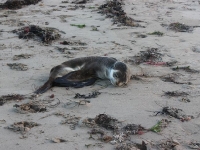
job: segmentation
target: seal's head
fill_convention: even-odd
[[[111,67],[110,74],[110,80],[113,85],[118,86],[126,85],[129,82],[131,75],[130,71],[126,64],[125,64],[121,62],[116,62],[112,68]]]

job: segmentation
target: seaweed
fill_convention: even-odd
[[[21,110],[19,111],[31,112],[32,113],[43,112],[47,111],[46,106],[41,105],[38,103],[29,102],[29,103],[22,104],[20,105],[16,104],[12,107],[16,107],[16,108]]]
[[[16,122],[11,125],[7,127],[6,128],[11,130],[15,132],[20,132],[21,134],[25,134],[27,132],[32,128],[36,126],[40,126],[40,124],[34,122],[22,121],[20,122]]]
[[[101,92],[95,91],[91,93],[88,94],[90,95],[79,94],[81,93],[76,93],[74,98],[77,99],[77,98],[81,98],[88,99],[95,98],[102,93],[99,93]]]
[[[71,3],[78,4],[86,4],[88,0],[76,0]]]
[[[158,123],[149,129],[149,130],[157,133],[161,132],[164,128],[166,128],[171,121],[170,121],[166,119],[161,119],[163,120],[156,122]]]
[[[125,61],[125,62],[129,62],[134,64],[138,64],[136,65],[146,62],[146,63],[151,62],[149,63],[161,62],[162,60],[162,56],[161,58],[162,54],[160,53],[159,53],[157,48],[149,48],[145,51],[140,51],[140,53],[138,55],[130,57],[126,60]]]
[[[66,114],[58,112],[59,113],[55,113],[52,115],[61,116],[66,120],[61,121],[61,124],[69,124],[70,125],[70,129],[72,130],[76,130],[75,129],[78,124],[81,117],[78,117],[74,115]]]
[[[164,92],[164,96],[171,97],[175,97],[184,96],[188,96],[189,94],[185,92],[171,91],[166,91],[168,92]]]
[[[83,46],[88,45],[86,43],[79,41],[68,41],[64,40],[63,42],[60,42],[60,44],[65,45],[70,45]]]
[[[24,71],[28,70],[28,69],[27,65],[20,63],[9,63],[7,64],[11,69],[19,71]]]
[[[156,116],[159,114],[169,115],[170,116],[180,120],[183,122],[186,121],[188,121],[194,118],[194,117],[190,115],[186,115],[183,111],[183,110],[176,108],[170,107],[166,106],[168,107],[163,107],[161,111],[156,112],[156,113],[155,117]]]
[[[178,76],[174,75],[167,75],[165,76],[160,77],[161,80],[165,82],[171,82],[177,84],[187,84],[191,85],[193,83],[189,82],[185,83],[187,82],[180,82],[176,81],[176,77]]]
[[[1,106],[7,102],[8,101],[14,101],[12,100],[16,101],[20,101],[25,99],[25,96],[24,95],[16,94],[9,94],[7,95],[2,95],[0,98],[0,106]]]
[[[58,32],[58,30],[53,28],[44,27],[42,28],[38,26],[34,25],[31,25],[18,29],[13,30],[12,32],[17,34],[20,39],[38,39],[42,41],[44,43],[48,44],[55,40],[59,39],[61,36]]]
[[[113,138],[105,133],[105,131],[99,128],[95,128],[88,132],[90,135],[89,139],[95,139],[91,136],[93,135],[100,134],[100,137],[97,139],[106,143],[107,143],[111,141],[112,141]]]
[[[177,22],[175,23],[173,23],[169,24],[168,28],[177,32],[188,32],[193,30],[193,27],[187,25]]]
[[[75,26],[79,28],[83,28],[87,26],[84,24],[70,24],[71,26]]]
[[[30,54],[22,54],[18,55],[15,55],[13,56],[13,60],[26,59],[30,58],[32,55]]]
[[[181,67],[177,66],[177,67],[171,69],[174,71],[184,70],[185,72],[192,73],[199,73],[200,71],[193,69],[190,68],[190,66],[185,66]]]
[[[25,6],[34,4],[34,5],[41,1],[42,0],[8,0],[0,6],[0,8],[7,9],[20,9]]]
[[[153,35],[162,36],[165,34],[159,31],[155,31],[151,33],[148,33],[149,35]]]
[[[117,119],[113,118],[112,117],[107,115],[108,114],[100,114],[94,118],[96,124],[104,128],[111,130],[116,130],[117,128],[116,124],[119,122]]]
[[[128,134],[134,135],[139,134],[140,135],[144,133],[145,130],[146,132],[146,129],[140,125],[132,124],[127,124],[127,125],[123,127],[123,131]]]
[[[134,27],[138,27],[141,26],[137,23],[135,22],[142,22],[140,21],[135,20],[130,17],[128,17],[126,13],[124,11],[122,7],[123,4],[122,3],[120,0],[113,0],[111,1],[107,1],[107,3],[101,5],[98,9],[100,10],[99,13],[104,14],[109,18],[113,18],[113,20],[114,24],[119,23],[123,24],[122,25]]]
[[[177,140],[169,139],[165,139],[167,140],[162,140],[156,143],[153,147],[159,150],[176,150],[181,149],[179,150],[183,149],[180,144]]]

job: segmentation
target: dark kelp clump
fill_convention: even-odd
[[[188,121],[194,118],[194,117],[190,115],[186,115],[183,111],[183,110],[176,108],[170,107],[166,106],[168,107],[163,107],[162,110],[157,112],[156,115],[161,114],[170,116],[178,119],[184,122],[184,121]]]
[[[175,97],[184,96],[188,96],[189,94],[185,92],[171,91],[166,91],[168,92],[164,92],[164,96],[171,97]]]
[[[34,25],[29,25],[31,26],[28,26],[18,29],[12,31],[12,32],[17,34],[20,39],[33,39],[38,40],[38,39],[44,43],[47,43],[48,44],[55,40],[59,39],[61,36],[58,32],[58,30],[53,28],[44,27],[42,28],[38,26]]]
[[[173,30],[177,32],[188,32],[193,30],[193,27],[187,25],[177,22],[176,23],[172,23],[167,27],[171,30]]]
[[[42,0],[8,0],[0,6],[0,8],[7,9],[20,9],[25,6],[34,4],[34,5],[41,1]]]
[[[101,93],[97,91],[93,91],[95,92],[90,93],[87,95],[82,94],[78,93],[76,93],[74,98],[76,99],[79,98],[89,99],[99,97],[97,96],[101,94]]]
[[[120,122],[116,119],[111,117],[106,114],[100,114],[94,118],[96,124],[104,128],[112,130],[116,130],[117,126],[115,125]]]
[[[104,14],[108,17],[113,19],[114,24],[117,23],[121,23],[122,25],[136,27],[141,26],[137,23],[136,23],[137,21],[127,16],[127,15],[124,11],[122,7],[123,4],[122,3],[120,0],[114,0],[110,1],[106,1],[108,2],[102,5],[98,8],[100,10],[99,13]]]
[[[127,62],[134,64],[138,64],[136,65],[146,62],[146,63],[151,62],[161,62],[162,60],[162,54],[158,52],[158,49],[156,48],[149,48],[145,51],[139,51],[141,52],[137,55],[135,56],[133,56],[124,61],[126,62],[129,63]]]
[[[76,0],[71,3],[75,4],[86,4],[88,0]]]
[[[15,55],[13,56],[13,60],[27,59],[32,57],[32,54],[21,54],[19,55]]]

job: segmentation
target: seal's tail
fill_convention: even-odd
[[[49,79],[46,83],[34,92],[36,94],[40,94],[44,93],[49,89],[52,87],[52,81],[50,80]]]

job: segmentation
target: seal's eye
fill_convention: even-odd
[[[113,77],[118,78],[118,75],[116,74],[114,74]]]

